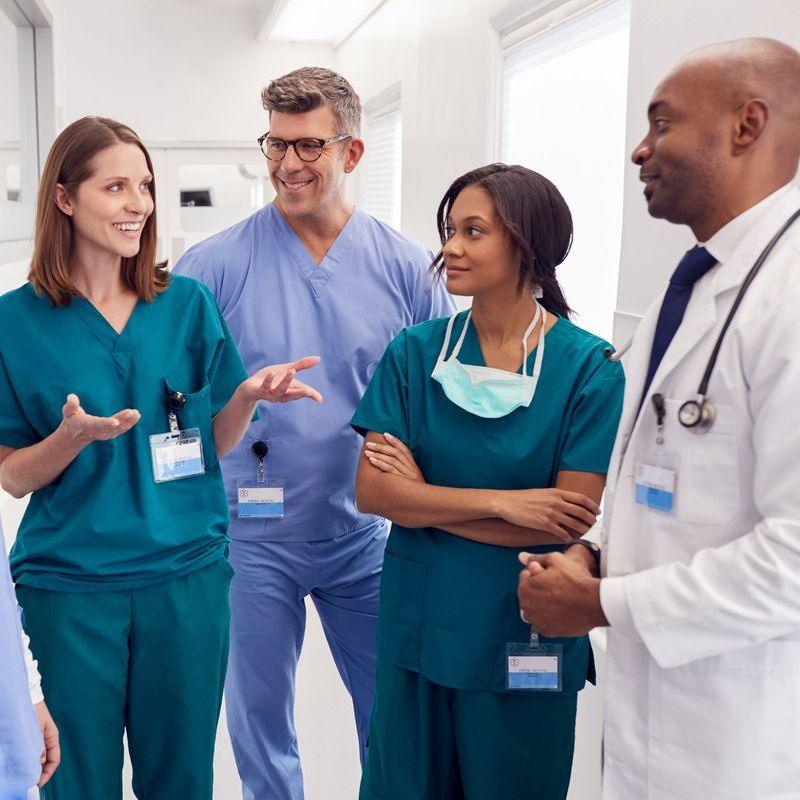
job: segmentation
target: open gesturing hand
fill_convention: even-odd
[[[289,402],[307,397],[318,403],[323,403],[323,397],[317,390],[296,379],[295,374],[299,371],[312,368],[320,362],[320,358],[316,356],[307,356],[294,362],[267,366],[261,369],[241,384],[240,389],[245,400],[249,402],[255,402],[262,400],[279,403]]]
[[[77,441],[86,444],[95,441],[104,441],[116,438],[130,430],[140,420],[140,412],[135,409],[124,409],[109,417],[101,417],[87,414],[81,406],[79,397],[75,394],[69,394],[66,402],[62,409],[63,418],[61,425],[66,432]]]

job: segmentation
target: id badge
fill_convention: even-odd
[[[678,457],[663,453],[656,453],[650,458],[635,463],[635,501],[638,505],[667,514],[675,514],[675,501],[678,471]]]
[[[507,643],[506,648],[506,686],[507,690],[559,692],[562,690],[563,645],[556,644]]]
[[[266,485],[266,483],[249,480],[237,480],[237,512],[240,519],[256,518],[273,519],[284,517],[284,487],[278,484]]]
[[[202,441],[199,428],[192,428],[163,434],[156,434],[149,437],[154,478],[156,483],[166,482],[205,474]]]

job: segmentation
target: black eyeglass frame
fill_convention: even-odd
[[[286,146],[283,155],[279,159],[272,158],[268,155],[264,147],[264,142],[269,138],[269,131],[258,138],[257,141],[262,154],[269,160],[274,161],[282,161],[288,151],[290,146],[295,149],[295,153],[300,160],[306,163],[312,163],[320,158],[323,150],[326,145],[337,142],[352,139],[353,135],[345,134],[323,139],[312,137],[304,137],[294,140],[286,140],[279,137],[272,137],[276,141],[282,141]],[[298,151],[296,145],[302,141],[311,141],[316,143],[319,147],[319,152],[316,158],[310,159],[303,158]]]

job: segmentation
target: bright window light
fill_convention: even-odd
[[[342,40],[356,28],[373,10],[379,3],[374,0],[336,0],[336,2],[319,2],[319,0],[286,0],[269,34],[271,40],[337,43]]]
[[[401,178],[401,156],[402,134],[400,107],[384,113],[368,115],[366,119],[364,169],[360,206],[363,210],[395,228],[400,230]]]
[[[504,57],[501,140],[501,160],[526,166],[551,179],[564,196],[572,212],[575,232],[572,252],[556,272],[579,326],[611,340],[620,258],[624,170],[626,165],[625,138],[629,29],[629,0],[613,0],[509,51]]]

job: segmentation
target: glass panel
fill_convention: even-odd
[[[245,218],[272,200],[275,193],[268,176],[267,164],[211,164],[183,165],[179,166],[180,226],[185,231],[201,231],[207,236],[219,231]]]
[[[36,115],[34,110],[35,92],[35,72],[33,38],[33,28],[16,27],[13,21],[0,10],[0,103],[3,109],[0,115],[0,242],[22,241],[32,238],[38,166],[37,155]]]
[[[17,29],[10,19],[0,12],[0,101],[4,110],[0,117],[0,202],[19,201],[21,156],[20,155],[20,110]]]
[[[558,278],[576,315],[575,323],[609,340],[611,336],[616,299],[621,240],[624,168],[626,164],[625,135],[629,30],[629,0],[617,0],[564,24],[507,54],[504,64],[501,145],[501,161],[518,164],[536,170],[554,182],[569,204],[574,220],[574,242],[570,255],[558,271]]]

